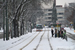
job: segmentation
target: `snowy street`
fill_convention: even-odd
[[[18,38],[14,38],[7,41],[3,41],[3,39],[0,39],[0,45],[1,43],[0,48],[0,50],[16,50],[14,49],[19,50],[75,50],[75,40],[72,40],[72,39],[68,37],[68,41],[64,40],[66,39],[58,38],[59,37],[55,38],[54,35],[52,38],[50,28],[44,28],[42,32],[35,32],[35,31],[31,33],[26,34]],[[35,29],[34,28],[34,30],[35,30]],[[68,29],[67,30],[68,32]]]
[[[75,50],[75,0],[0,0],[0,50]]]

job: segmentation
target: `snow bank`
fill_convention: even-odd
[[[68,38],[68,41],[65,40],[65,39],[62,39],[62,38],[51,38],[50,41],[53,48],[53,50],[75,50],[75,44],[73,43],[72,42],[75,42],[69,38]],[[71,42],[72,41],[72,42]]]
[[[68,27],[63,28],[68,32],[72,34],[75,34],[74,31],[73,27],[71,30],[69,27]]]
[[[1,35],[3,33],[3,29],[1,29],[0,32]]]

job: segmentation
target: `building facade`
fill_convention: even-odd
[[[43,25],[47,25],[47,26],[53,23],[52,20],[52,8],[45,8],[47,9],[43,9],[44,15],[42,17],[38,18],[37,19],[37,23],[41,23],[41,25],[43,21]],[[65,21],[64,12],[64,7],[61,6],[63,5],[58,5],[56,6],[57,14],[57,20],[59,23],[60,24],[64,25]],[[43,19],[43,20],[42,21],[42,19]]]
[[[37,18],[36,24],[49,25],[52,21],[52,9],[48,8],[49,9],[43,9],[43,13],[44,12],[43,16]]]
[[[64,7],[61,6],[63,5],[58,5],[56,6],[57,12],[57,22],[58,20],[59,24],[63,24],[64,26],[65,22],[64,11]]]
[[[49,9],[44,9],[44,16],[43,16],[45,21],[45,25],[49,25],[52,21],[52,9],[50,8],[51,9],[47,8]]]

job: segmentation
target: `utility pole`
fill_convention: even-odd
[[[53,24],[56,24],[57,16],[56,5],[56,0],[54,0],[53,7],[52,16],[52,20]]]
[[[6,0],[6,40],[9,40],[9,25],[8,27],[9,23],[8,25],[9,21],[8,18],[7,9],[8,3],[7,5],[8,1],[9,0]]]

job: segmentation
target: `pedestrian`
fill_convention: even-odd
[[[63,39],[66,39],[67,42],[67,40],[66,29],[65,31],[64,29],[63,35]]]
[[[60,37],[60,31],[58,29],[58,37]]]
[[[55,39],[57,36],[57,29],[55,29]]]
[[[63,30],[59,31],[61,32],[61,38],[63,38]]]
[[[64,30],[63,35],[63,39],[65,39],[66,31],[67,30]]]
[[[53,35],[54,31],[52,28],[51,30],[52,38],[54,34]]]

